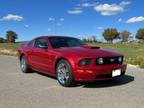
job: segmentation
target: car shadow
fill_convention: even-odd
[[[124,76],[111,80],[101,81],[97,81],[93,83],[90,83],[82,84],[81,87],[86,88],[103,88],[108,87],[119,86],[130,83],[130,82],[134,81],[134,77],[129,75],[124,75]]]

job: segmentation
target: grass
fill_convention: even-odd
[[[15,56],[17,53],[17,51],[18,47],[22,44],[18,43],[14,43],[16,44],[12,43],[0,43],[0,55],[6,55]]]
[[[142,68],[144,68],[144,43],[123,43],[125,44],[118,43],[114,44],[100,43],[89,43],[87,44],[99,46],[103,48],[111,49],[116,50],[120,52],[125,55],[125,62],[127,62],[127,63],[140,66]],[[13,56],[17,54],[17,51],[18,47],[22,44],[18,43],[14,44],[6,43],[0,43],[0,55],[11,55]]]

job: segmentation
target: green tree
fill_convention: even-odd
[[[136,34],[136,38],[140,40],[144,40],[144,28],[140,28],[137,32]]]
[[[96,35],[92,35],[92,40],[93,42],[97,42]]]
[[[5,41],[5,39],[1,37],[0,38],[0,43],[4,43]]]
[[[107,28],[109,29],[105,29],[103,33],[103,35],[104,39],[108,42],[113,43],[113,40],[119,38],[119,31],[118,33],[117,29],[113,28]]]
[[[127,42],[131,37],[131,33],[129,31],[125,30],[121,32],[119,37],[121,37],[119,38],[123,41],[121,42]]]
[[[18,38],[16,32],[12,31],[8,31],[7,30],[6,35],[7,42],[14,43],[16,42],[14,41]]]

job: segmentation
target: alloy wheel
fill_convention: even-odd
[[[65,65],[67,64],[62,63],[58,66],[57,70],[58,80],[61,82],[59,83],[65,84],[69,79],[69,70],[67,66]]]

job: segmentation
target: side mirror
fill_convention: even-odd
[[[47,49],[48,47],[48,45],[40,45],[39,43],[39,48]]]

